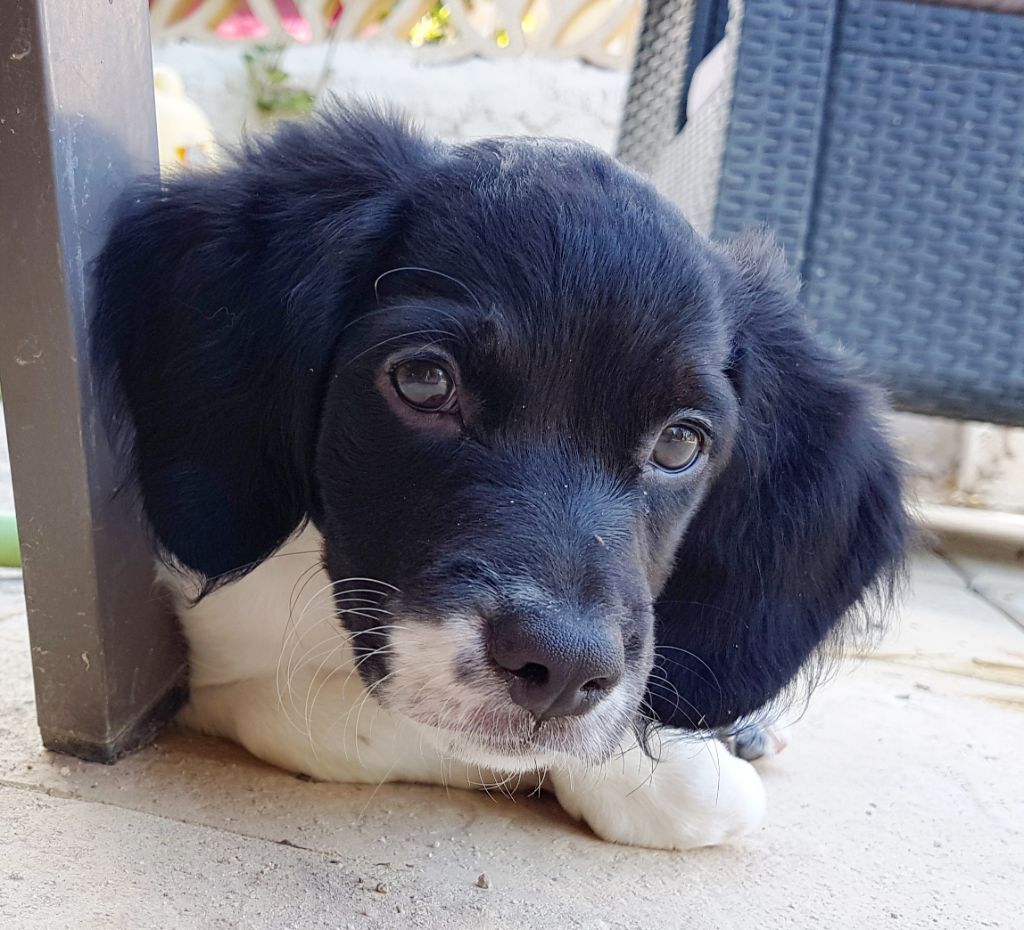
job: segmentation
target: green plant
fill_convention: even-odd
[[[285,46],[281,45],[273,46],[258,45],[243,54],[247,78],[254,105],[259,112],[269,117],[298,117],[308,115],[313,109],[315,97],[312,92],[292,82],[291,77],[280,65]]]
[[[309,115],[314,108],[317,97],[325,88],[331,72],[331,61],[336,43],[338,19],[331,26],[327,40],[327,52],[314,91],[298,85],[281,66],[281,59],[286,45],[256,45],[243,54],[249,88],[255,108],[263,115],[272,118],[291,118]],[[414,47],[438,44],[452,38],[456,31],[452,21],[450,5],[443,0],[437,0],[410,29],[407,40]],[[502,48],[507,47],[510,41],[507,30],[499,27],[493,34],[494,43]],[[378,21],[384,21],[397,4],[384,4],[377,12]],[[473,0],[465,0],[467,8],[473,10]],[[528,14],[523,21],[532,23],[532,17]]]
[[[0,567],[20,567],[21,559],[15,514],[11,513],[0,513]]]

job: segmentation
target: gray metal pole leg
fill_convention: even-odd
[[[157,165],[147,0],[72,2],[65,0],[2,0],[0,10],[0,370],[21,542],[39,724],[46,747],[106,763],[146,741],[181,701],[185,654],[172,618],[154,591],[150,549],[127,495],[114,499],[117,471],[96,408],[96,392],[88,365],[86,322],[89,299],[88,265],[101,243],[110,202],[130,177]]]

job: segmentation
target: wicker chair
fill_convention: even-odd
[[[649,0],[620,138],[620,159],[647,173],[709,236],[729,237],[758,222],[771,224],[805,281],[805,306],[821,330],[867,359],[902,410],[1024,426],[1024,0],[965,0],[959,5],[886,0]]]

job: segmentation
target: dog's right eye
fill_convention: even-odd
[[[683,472],[692,466],[702,453],[705,443],[703,436],[698,430],[684,423],[669,425],[661,433],[651,454],[651,461],[663,471],[671,473]]]
[[[392,380],[395,390],[404,402],[415,409],[427,412],[449,412],[453,410],[456,400],[456,392],[453,378],[443,366],[431,360],[410,360],[401,363],[395,367],[392,373]]]

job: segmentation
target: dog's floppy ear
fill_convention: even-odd
[[[674,570],[657,604],[658,663],[648,697],[661,721],[689,729],[726,726],[765,706],[804,670],[816,671],[821,664],[808,661],[826,641],[836,645],[858,609],[893,591],[908,533],[898,463],[884,435],[878,398],[851,374],[849,364],[817,343],[805,326],[795,299],[796,283],[770,238],[747,236],[726,249],[731,283],[725,302],[735,318],[730,376],[739,399],[740,421],[732,455],[697,512],[678,551]]]
[[[245,143],[224,167],[141,182],[123,197],[95,269],[96,303],[91,329],[94,367],[107,388],[121,430],[147,518],[164,551],[208,579],[208,587],[261,561],[317,509],[311,464],[323,391],[339,335],[352,309],[353,294],[372,290],[373,268],[397,229],[403,204],[433,149],[397,119],[368,109],[334,109],[311,120],[283,125],[271,137]]]

